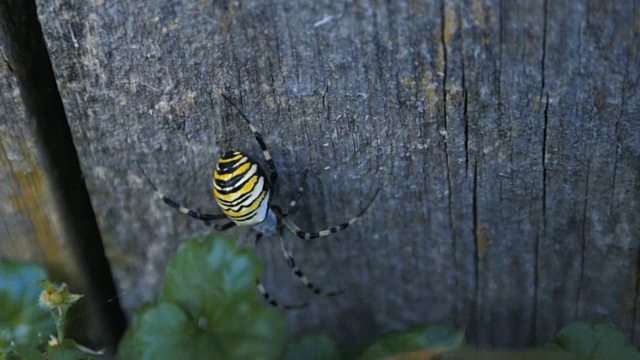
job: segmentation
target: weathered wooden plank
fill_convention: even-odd
[[[639,189],[638,136],[640,122],[637,115],[638,91],[637,73],[638,55],[637,3],[632,7],[630,2],[612,2],[605,5],[590,1],[584,3],[559,6],[550,2],[547,11],[549,19],[572,19],[568,21],[548,21],[547,34],[553,34],[547,41],[545,56],[545,91],[549,97],[545,162],[546,175],[545,192],[546,201],[544,238],[540,254],[542,269],[549,268],[540,277],[542,286],[538,298],[548,300],[546,307],[539,307],[540,331],[551,331],[553,322],[576,318],[613,322],[632,334],[637,306],[628,300],[630,294],[637,294],[639,222],[637,216],[640,206],[636,201],[629,201],[628,196],[637,197]],[[627,129],[626,135],[621,133],[621,128]],[[621,226],[627,230],[626,234],[620,231]],[[629,100],[629,90],[635,94]],[[571,307],[566,305],[572,297]]]
[[[19,60],[19,55],[14,53],[17,49],[11,37],[9,28],[17,25],[6,17],[6,4],[3,4],[0,19],[0,115],[0,195],[0,217],[2,221],[0,228],[0,258],[4,259],[28,261],[42,265],[47,269],[52,279],[65,280],[75,292],[84,292],[86,277],[72,249],[69,233],[64,223],[64,217],[59,206],[59,195],[53,179],[55,175],[51,168],[46,152],[38,138],[34,115],[30,112],[20,88],[20,78],[27,70]],[[88,332],[96,337],[96,327]]]
[[[51,174],[46,165],[46,159],[36,137],[33,119],[28,113],[21,95],[16,74],[25,71],[9,59],[10,54],[5,53],[8,41],[5,31],[0,39],[2,46],[0,66],[0,110],[2,114],[0,121],[0,182],[2,221],[3,225],[0,229],[0,255],[5,259],[22,260],[48,264],[54,276],[64,276],[71,279],[77,279],[80,271],[71,251],[68,238],[65,234],[56,203],[55,187],[51,185]]]
[[[636,2],[464,1],[424,2],[329,1],[308,3],[283,1],[271,2],[74,2],[57,0],[36,2],[65,108],[101,230],[126,311],[130,312],[156,293],[162,281],[162,269],[180,241],[212,230],[179,215],[154,200],[134,162],[139,161],[164,191],[191,206],[215,211],[208,184],[217,155],[230,146],[260,154],[247,128],[215,92],[222,89],[237,98],[262,132],[281,174],[279,204],[287,203],[304,167],[312,170],[296,221],[313,230],[350,217],[379,186],[382,194],[358,226],[332,238],[292,243],[299,264],[319,284],[349,289],[345,296],[320,300],[305,292],[289,274],[276,244],[264,242],[265,282],[281,301],[310,300],[310,309],[288,313],[293,333],[326,330],[347,344],[389,329],[428,321],[467,327],[470,340],[483,344],[522,346],[548,340],[559,327],[578,318],[611,321],[636,339],[639,186],[638,83],[638,11]]]
[[[95,307],[96,302],[113,293],[113,288],[86,190],[82,180],[68,127],[38,22],[34,2],[6,1],[0,4],[0,199],[0,209],[0,258],[33,262],[47,268],[51,281],[67,283],[71,291],[83,294],[86,299],[73,308],[67,323],[67,333],[88,346],[104,346],[113,349],[124,326],[124,318],[117,308],[117,301]]]

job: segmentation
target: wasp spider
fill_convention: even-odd
[[[242,152],[235,150],[228,150],[218,161],[213,176],[213,194],[223,214],[204,214],[181,205],[163,194],[141,169],[146,180],[155,191],[156,196],[169,206],[195,219],[209,222],[228,218],[230,222],[214,225],[215,229],[223,231],[235,226],[251,226],[256,233],[255,245],[256,249],[262,237],[278,235],[282,251],[289,268],[306,287],[316,294],[324,296],[339,295],[341,291],[326,292],[315,286],[297,266],[282,230],[286,228],[301,239],[312,239],[327,236],[345,229],[357,221],[369,207],[377,195],[378,190],[359,214],[348,221],[337,226],[316,232],[305,232],[289,219],[288,215],[294,210],[303,190],[302,184],[285,212],[275,204],[269,202],[278,176],[274,162],[261,135],[246,116],[227,95],[221,94],[241,116],[248,125],[259,145],[267,165],[267,171],[258,163]],[[272,298],[260,281],[256,280],[257,289],[270,305],[287,309],[306,307],[308,304],[290,305],[282,305]],[[303,176],[303,183],[306,176],[306,170]]]

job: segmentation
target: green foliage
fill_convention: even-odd
[[[69,293],[65,284],[57,286],[43,279],[47,277],[45,271],[38,266],[13,262],[0,262],[0,320],[0,358],[18,358],[27,360],[54,359],[52,360],[83,359],[91,358],[88,354],[80,350],[73,340],[63,340],[63,330],[66,311],[82,296]],[[48,347],[44,345],[57,328],[58,338],[51,337]]]
[[[74,304],[83,296],[78,294],[73,294],[67,290],[66,284],[62,283],[61,285],[57,286],[47,280],[41,280],[37,282],[43,289],[39,297],[39,302],[40,306],[50,310],[56,324],[57,334],[56,344],[64,342],[64,329],[67,311]]]
[[[425,326],[415,328],[405,332],[393,331],[384,334],[374,341],[359,347],[347,353],[343,352],[331,338],[323,334],[313,334],[305,336],[288,346],[285,358],[289,360],[298,359],[377,359],[410,352],[415,354],[419,358],[429,358],[457,348],[463,343],[463,332],[452,331],[440,326]]]
[[[311,359],[315,360],[326,359],[339,359],[343,357],[339,348],[335,342],[331,338],[324,334],[310,334],[295,342],[289,344],[285,358],[289,360],[304,359]]]
[[[384,334],[371,344],[366,347],[357,357],[363,359],[375,359],[401,353],[428,350],[428,354],[437,354],[458,348],[462,345],[464,338],[464,333],[461,331],[453,331],[441,326],[424,326],[422,327],[417,327],[405,332],[393,331]]]
[[[89,353],[83,352],[73,340],[69,339],[64,339],[62,343],[48,347],[48,359],[55,360],[72,360],[89,359],[93,358]]]
[[[38,298],[41,290],[35,282],[46,278],[46,272],[38,266],[11,262],[0,262],[0,312],[0,357],[11,350],[22,349],[27,352],[27,347],[35,347],[47,341],[49,334],[53,333],[55,328],[48,311],[38,306]]]
[[[166,282],[157,300],[143,307],[138,311],[119,348],[118,356],[122,358],[151,359],[195,358],[223,358],[227,359],[250,358],[277,358],[281,353],[285,343],[285,322],[283,316],[272,309],[266,308],[257,300],[255,292],[255,280],[259,277],[260,264],[254,253],[245,249],[237,249],[232,242],[214,237],[193,239],[182,244],[166,270]]]
[[[416,327],[405,332],[393,331],[382,335],[376,340],[345,354],[330,337],[323,334],[311,334],[289,344],[284,353],[285,337],[285,323],[282,315],[260,303],[255,295],[255,280],[259,275],[259,262],[253,251],[236,248],[232,242],[216,238],[199,238],[184,243],[179,249],[166,270],[166,280],[161,293],[155,301],[140,308],[119,347],[119,358],[154,359],[191,358],[260,359],[284,358],[289,359],[322,359],[433,358],[451,350],[459,350],[448,354],[454,357],[489,356],[493,358],[595,358],[640,359],[640,351],[625,343],[625,336],[611,325],[577,322],[564,327],[552,342],[535,349],[515,352],[485,352],[470,348],[462,349],[463,333],[438,326]],[[17,357],[29,360],[51,359],[70,360],[90,358],[94,354],[85,352],[72,340],[63,338],[60,331],[67,309],[81,297],[68,292],[65,285],[56,286],[42,279],[46,278],[45,272],[37,266],[0,261],[0,359]],[[55,329],[47,310],[51,311],[59,328],[58,337],[51,340],[47,348],[44,343]],[[38,282],[45,290],[39,291]]]
[[[636,348],[625,344],[625,336],[618,330],[612,326],[607,324],[598,324],[594,326],[583,322],[575,322],[563,328],[557,335],[554,342],[543,345],[542,348],[559,350],[583,358],[587,357],[598,358],[633,359],[640,359],[640,354]]]

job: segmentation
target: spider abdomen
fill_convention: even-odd
[[[234,150],[228,150],[219,160],[213,175],[213,192],[217,202],[224,214],[228,217],[238,226],[250,226],[258,224],[264,221],[267,214],[270,193],[267,179],[259,164],[241,152]]]

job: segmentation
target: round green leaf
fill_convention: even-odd
[[[255,281],[258,275],[259,264],[256,256],[249,251],[237,249],[230,241],[212,238],[190,240],[181,246],[168,268],[166,282],[158,302],[145,306],[138,312],[119,349],[118,357],[144,359],[207,358],[245,359],[275,358],[281,354],[284,345],[286,328],[283,316],[259,303],[256,298]]]
[[[38,266],[11,262],[0,262],[0,311],[0,353],[9,351],[12,341],[15,346],[27,345],[35,347],[39,344],[48,340],[49,335],[55,331],[55,325],[48,311],[38,306],[38,299],[41,289],[35,282],[47,278],[45,271]]]
[[[44,360],[45,358],[36,348],[28,346],[15,346],[5,359],[13,359],[17,357],[17,359],[26,360]],[[0,352],[0,359],[3,359],[2,355],[6,355]]]
[[[560,348],[565,351],[580,357],[588,357],[593,356],[606,358],[627,359],[640,359],[640,352],[635,348],[631,346],[625,345],[625,336],[613,326],[606,324],[598,324],[594,326],[584,322],[575,322],[564,327],[558,334],[554,343]]]
[[[49,354],[48,359],[55,360],[73,360],[90,359],[94,357],[84,352],[79,349],[75,341],[69,339],[65,339],[62,343],[57,345],[48,347],[48,352]]]
[[[143,312],[138,314],[138,324],[133,340],[133,344],[135,348],[134,357],[142,359],[156,359],[185,358],[185,349],[191,351],[195,350],[194,344],[198,342],[196,337],[197,333],[197,327],[190,323],[189,317],[179,306],[169,303],[161,303],[156,306],[143,310]],[[212,356],[220,354],[212,353]]]
[[[406,352],[411,352],[424,349],[439,353],[458,348],[462,343],[464,338],[462,332],[458,331],[453,331],[440,326],[429,326],[425,327],[418,327],[406,332],[394,331],[384,334],[375,342],[371,345],[362,353],[361,357],[365,359],[374,359]]]
[[[294,360],[299,359],[315,359],[319,360],[324,359],[339,359],[341,356],[340,350],[335,342],[331,338],[324,334],[313,334],[311,335],[307,335],[296,342],[289,345],[287,349],[286,359]]]
[[[165,283],[161,295],[161,299],[179,304],[193,316],[199,315],[197,311],[203,307],[208,307],[208,313],[215,313],[222,314],[239,302],[252,301],[256,300],[255,282],[259,275],[260,267],[259,260],[252,251],[245,249],[239,249],[230,241],[217,238],[198,238],[185,242],[178,249],[176,255],[167,266]],[[207,306],[214,303],[216,306]]]
[[[634,348],[625,346],[625,338],[624,334],[611,325],[607,324],[596,324],[593,329],[594,337],[598,340],[593,354],[599,354],[608,355],[606,354],[614,355],[618,358],[630,358],[631,352],[635,353],[636,359],[640,357],[640,353]]]
[[[582,356],[586,356],[594,352],[596,345],[596,341],[593,335],[591,326],[589,324],[582,322],[575,322],[564,327],[558,334],[556,338],[556,343],[560,345],[560,347],[566,351]]]
[[[187,358],[192,359],[205,358],[248,359],[275,358],[282,350],[285,332],[283,319],[276,314],[254,309],[251,318],[238,318],[234,319],[243,326],[236,326],[236,331],[221,331],[208,323],[209,319],[205,318],[194,319],[178,305],[166,302],[162,302],[155,306],[147,308],[142,312],[137,314],[137,326],[131,330],[130,335],[121,346],[119,356],[121,358],[152,359],[168,359]]]

